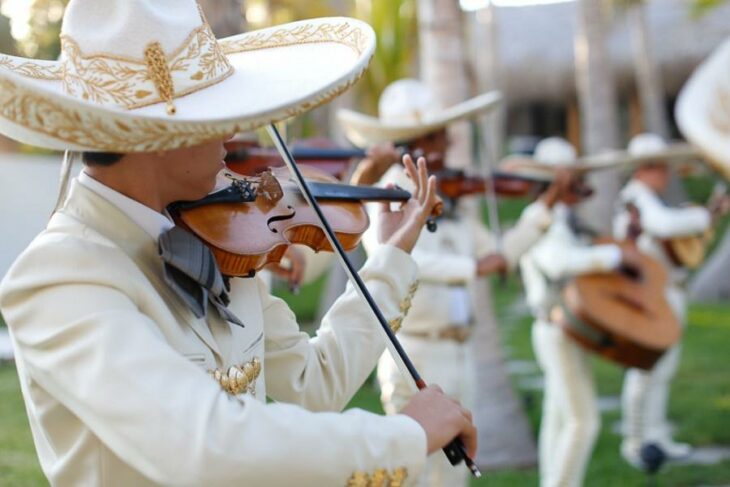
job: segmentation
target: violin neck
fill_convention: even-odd
[[[358,158],[363,158],[367,155],[364,150],[356,148],[320,148],[312,147],[294,146],[291,151],[292,155],[294,159],[303,161],[308,160],[334,160]]]
[[[509,179],[513,180],[524,181],[543,185],[546,187],[550,185],[550,181],[546,179],[507,172],[501,171],[495,171],[492,175],[493,177],[507,180]]]
[[[365,186],[356,186],[333,183],[327,183],[308,181],[309,186],[315,199],[322,200],[359,201],[367,202],[374,201],[407,201],[411,196],[409,192],[401,189],[388,189]]]

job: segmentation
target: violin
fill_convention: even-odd
[[[485,194],[489,188],[489,184],[492,184],[496,195],[502,197],[513,197],[518,198],[542,192],[550,185],[548,181],[506,172],[495,172],[489,180],[479,176],[469,175],[462,170],[446,169],[434,173],[437,178],[437,187],[440,195],[451,200],[455,200],[467,195]]]
[[[301,244],[318,251],[333,251],[315,213],[304,199],[286,167],[274,167],[256,176],[241,175],[226,169],[218,176],[217,190],[199,201],[175,203],[169,210],[175,220],[206,243],[213,253],[222,273],[232,277],[251,277],[266,265],[279,262],[290,244]],[[349,251],[356,248],[370,223],[363,201],[407,201],[411,195],[406,190],[351,186],[338,183],[334,177],[316,168],[303,166],[303,171],[314,196],[344,249]]]
[[[311,166],[342,181],[346,179],[349,173],[352,159],[360,159],[366,157],[365,150],[354,148],[342,148],[337,146],[331,141],[325,138],[304,139],[294,144],[291,149],[293,157],[304,166]],[[249,141],[233,140],[225,143],[225,147],[228,153],[225,158],[226,165],[234,172],[243,175],[253,176],[266,171],[272,167],[284,167],[284,162],[277,150],[273,148],[262,147],[256,143]]]

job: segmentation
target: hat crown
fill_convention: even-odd
[[[417,79],[405,78],[389,84],[382,93],[379,102],[379,117],[381,122],[394,125],[403,124],[420,124],[439,111],[440,106],[435,96],[425,83]]]
[[[195,0],[129,0],[114,2],[94,0],[72,0],[65,12],[61,35],[62,87],[67,94],[95,103],[129,109],[165,102],[169,116],[176,112],[174,99],[218,83],[233,73],[233,69],[220,47]]]
[[[193,30],[201,26],[203,22],[197,3],[193,0],[135,0],[113,1],[87,0],[71,0],[66,9],[62,25],[61,35],[72,39],[79,47],[82,53],[86,55],[97,53],[112,54],[125,58],[144,59],[144,49],[152,42],[159,42],[164,52],[169,53],[180,47]]]
[[[550,137],[540,141],[535,147],[534,156],[535,160],[542,164],[549,165],[569,164],[575,161],[577,157],[576,149],[566,139],[559,137]]]
[[[632,138],[628,146],[628,151],[631,156],[640,157],[649,156],[653,154],[659,153],[668,148],[667,144],[661,136],[651,133],[643,133],[637,135]]]

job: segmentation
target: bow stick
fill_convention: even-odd
[[[382,313],[349,259],[311,192],[294,159],[275,125],[271,124],[267,128],[268,132],[299,187],[303,196],[308,204],[313,209],[321,223],[322,228],[350,281],[361,298],[365,300],[372,311],[396,353],[398,358],[402,361],[419,390],[426,388],[426,383],[422,378],[399,342]],[[463,460],[473,476],[477,478],[481,477],[481,473],[473,461],[467,454],[462,441],[457,437],[447,446],[443,450],[452,465],[457,465]]]
[[[474,149],[474,153],[482,173],[482,177],[487,181],[485,196],[487,204],[489,226],[494,238],[494,246],[496,251],[501,254],[503,253],[503,235],[499,216],[497,196],[494,185],[496,168],[495,169],[496,162],[494,158],[494,154],[489,150],[483,137],[477,121],[472,121],[472,132],[475,140]],[[503,285],[506,281],[507,275],[501,272],[500,280]]]

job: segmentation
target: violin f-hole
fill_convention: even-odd
[[[296,211],[291,205],[287,205],[286,209],[291,211],[286,214],[277,215],[272,217],[267,220],[267,228],[274,233],[278,233],[278,229],[273,226],[274,223],[291,219],[295,217]]]

